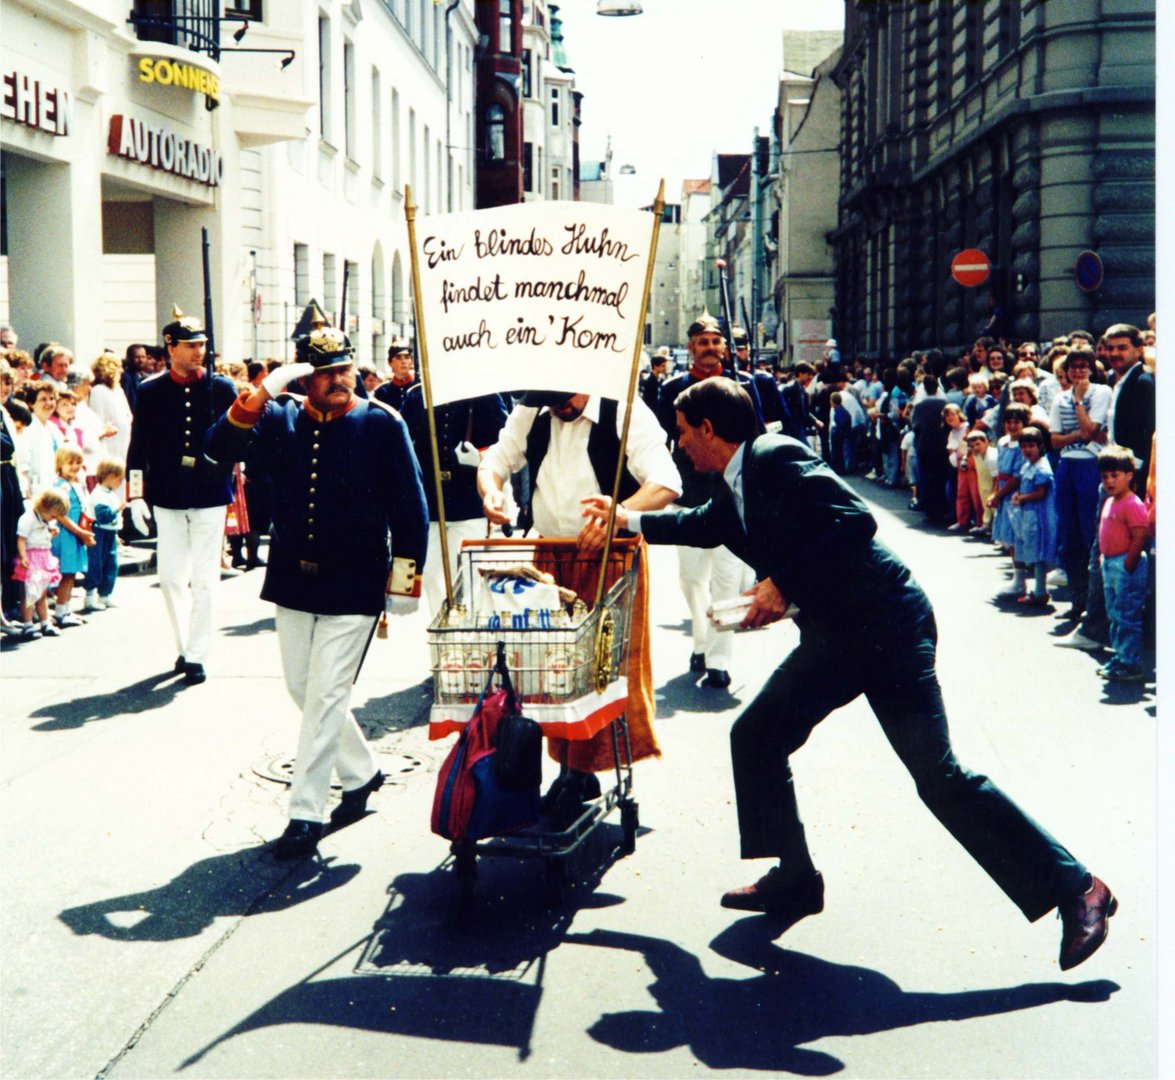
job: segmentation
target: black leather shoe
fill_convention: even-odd
[[[707,676],[702,682],[703,686],[720,689],[728,688],[731,684],[731,677],[727,671],[722,669],[707,669]]]
[[[704,653],[692,653],[690,659],[689,666],[689,670],[693,673],[699,674],[706,670],[705,659]]]
[[[384,784],[386,777],[378,768],[372,778],[362,787],[343,793],[339,804],[330,814],[330,823],[333,828],[341,828],[358,821],[365,816],[367,799]]]
[[[784,918],[795,921],[808,915],[820,913],[824,906],[824,889],[822,875],[817,871],[798,882],[787,880],[780,867],[773,867],[769,872],[752,885],[732,890],[724,894],[721,901],[722,906],[732,909],[764,913],[779,918]]]
[[[176,674],[183,674],[186,672],[187,662],[181,654],[177,658],[173,667],[173,672]]]
[[[323,833],[323,824],[316,822],[296,819],[292,819],[279,839],[275,842],[274,853],[278,859],[291,859],[304,857],[313,854],[316,850],[318,841]]]
[[[187,685],[197,685],[206,681],[206,674],[202,664],[194,662],[185,662],[184,667],[184,683]]]
[[[1068,970],[1084,962],[1101,946],[1108,934],[1108,920],[1117,910],[1118,902],[1108,887],[1098,877],[1093,877],[1088,891],[1058,905],[1063,928],[1059,959],[1061,970]]]

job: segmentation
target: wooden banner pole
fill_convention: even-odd
[[[404,205],[408,232],[415,318],[420,359],[422,387],[425,401],[432,457],[432,466],[442,564],[448,607],[452,608],[455,602],[450,565],[437,434],[432,395],[427,343],[417,249],[415,223],[417,207],[414,202],[410,185],[406,184]]]
[[[665,205],[665,185],[663,177],[653,205],[653,221],[651,243],[647,266],[627,396],[627,400],[620,442],[620,450],[613,485],[600,571],[595,596],[594,609],[599,609],[605,589],[605,576],[609,558],[619,492],[623,475],[633,405],[638,383],[645,325],[651,288],[655,266],[655,256],[662,216]],[[602,618],[599,623],[601,629],[603,625]]]

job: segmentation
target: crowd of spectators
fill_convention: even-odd
[[[120,560],[129,538],[152,531],[150,521],[124,522],[126,460],[140,384],[167,371],[165,348],[133,343],[122,356],[106,351],[88,363],[79,362],[70,349],[56,341],[38,345],[31,353],[19,347],[19,337],[10,327],[0,329],[0,569],[3,634],[28,642],[85,624],[91,614],[113,607]],[[228,572],[264,565],[259,553],[260,537],[269,524],[268,486],[261,475],[250,476],[247,464],[237,467],[234,504],[227,511],[223,565]],[[216,371],[233,379],[240,390],[256,384],[273,365],[217,360]]]
[[[1153,634],[1154,556],[1155,331],[1153,314],[1145,331],[1128,324],[1111,325],[1099,337],[1080,329],[1051,341],[1014,343],[983,337],[957,355],[933,348],[885,366],[842,360],[829,349],[821,362],[797,364],[777,376],[785,415],[781,431],[806,440],[841,475],[859,474],[881,486],[909,492],[908,506],[929,527],[994,545],[1007,555],[1010,580],[994,599],[1017,609],[1050,609],[1067,596],[1058,644],[1094,652],[1110,648],[1114,655],[1099,673],[1116,682],[1145,677],[1140,648],[1145,623]],[[1121,579],[1142,589],[1143,602],[1125,601]],[[1129,527],[1117,528],[1114,522],[1129,508]],[[1118,479],[1129,471],[1124,491]]]
[[[1010,580],[995,599],[1025,609],[1044,609],[1067,594],[1070,629],[1057,643],[1093,652],[1112,646],[1115,656],[1102,670],[1108,679],[1142,678],[1141,652],[1129,640],[1142,639],[1143,605],[1153,614],[1155,336],[1153,315],[1145,330],[1118,323],[1096,338],[1081,328],[1052,341],[1015,343],[982,337],[959,355],[931,349],[887,365],[843,360],[833,341],[822,360],[775,372],[775,395],[768,371],[750,371],[772,428],[806,441],[838,471],[909,493],[908,507],[943,532],[994,544],[1007,555]],[[9,327],[0,333],[0,413],[3,419],[3,632],[28,639],[54,635],[115,603],[125,461],[140,383],[166,370],[165,350],[141,343],[81,365],[64,345],[50,342],[24,352]],[[265,477],[247,462],[237,468],[234,502],[226,515],[225,569],[262,566],[258,543],[269,523],[269,488]],[[360,367],[357,393],[382,399],[416,382],[407,342],[394,347],[392,378]],[[256,385],[276,363],[219,361],[216,368],[243,390]],[[662,355],[640,386],[646,401],[669,369]],[[1142,603],[1123,599],[1142,580]],[[50,561],[39,554],[48,538]]]

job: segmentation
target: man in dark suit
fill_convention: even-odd
[[[1155,430],[1155,376],[1143,363],[1143,339],[1140,331],[1130,324],[1114,324],[1103,335],[1109,364],[1116,376],[1107,424],[1109,442],[1130,449],[1141,463],[1136,473],[1135,489],[1140,493],[1144,490],[1151,452],[1151,444]]]
[[[770,913],[789,924],[823,909],[823,880],[812,863],[797,806],[789,759],[824,717],[864,693],[890,742],[913,777],[923,802],[1031,921],[1059,906],[1063,922],[1060,965],[1065,970],[1085,960],[1102,942],[1117,904],[1108,888],[986,778],[962,768],[952,752],[935,665],[936,627],[931,605],[905,565],[874,538],[876,523],[866,505],[808,448],[785,436],[755,435],[755,414],[745,393],[726,380],[706,380],[676,398],[678,442],[698,470],[718,475],[722,481],[706,504],[678,512],[617,513],[616,526],[642,532],[650,543],[724,544],[753,567],[757,575],[743,627],[762,626],[782,618],[795,603],[801,643],[783,661],[731,729],[732,757],[743,859],[777,857],[780,864],[753,885],[724,894],[723,907]],[[607,515],[606,498],[584,500],[592,516]],[[826,564],[841,568],[833,577],[817,571]]]
[[[781,388],[780,396],[784,411],[782,432],[806,444],[808,432],[817,423],[811,415],[810,403],[807,388],[815,377],[815,368],[806,362],[801,361],[792,366],[793,379]]]

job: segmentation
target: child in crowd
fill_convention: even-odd
[[[87,590],[86,603],[87,610],[100,611],[112,606],[111,594],[117,580],[119,565],[118,534],[122,527],[122,511],[125,504],[124,495],[125,468],[120,461],[105,459],[98,464],[96,471],[96,485],[91,496],[93,510],[95,546],[88,554]]]
[[[974,489],[975,503],[971,502],[973,472],[969,473],[966,467],[969,455],[965,438],[967,433],[964,414],[960,405],[951,403],[944,406],[942,414],[943,422],[948,430],[947,447],[949,462],[953,470],[948,495],[955,505],[956,520],[947,531],[958,531],[966,529],[974,522],[978,524],[982,517],[982,505],[978,500],[978,491]]]
[[[75,423],[77,404],[77,400],[73,391],[66,389],[57,390],[56,408],[49,420],[55,449],[68,445],[82,450],[82,433]]]
[[[67,500],[68,512],[60,521],[61,528],[53,542],[53,552],[60,564],[61,577],[56,594],[56,620],[58,627],[64,628],[82,625],[86,621],[71,612],[70,605],[76,575],[86,573],[88,564],[86,549],[95,545],[94,533],[83,525],[83,516],[89,517],[89,495],[80,479],[83,460],[82,452],[74,446],[63,446],[57,451],[56,462],[58,480],[54,488]]]
[[[58,524],[68,512],[68,503],[61,493],[48,489],[37,496],[31,508],[23,513],[17,524],[17,561],[13,575],[15,579],[24,583],[23,621],[22,636],[26,641],[46,636],[57,636],[60,632],[50,619],[48,609],[48,591],[61,581],[58,561],[51,551],[52,541],[58,530]],[[34,613],[40,624],[39,628],[33,621]]]
[[[986,433],[980,428],[968,433],[966,440],[970,452],[969,469],[974,469],[976,486],[982,507],[982,521],[968,531],[970,535],[990,535],[994,511],[988,503],[994,488],[994,478],[997,466],[997,456],[995,448],[991,447]]]
[[[1013,504],[1020,510],[1015,520],[1016,540],[1015,548],[1020,562],[1030,569],[1033,575],[1033,590],[1020,597],[1018,602],[1027,606],[1046,607],[1049,601],[1046,583],[1048,571],[1056,562],[1058,521],[1054,476],[1047,455],[1050,441],[1045,431],[1035,426],[1027,426],[1020,433],[1019,446],[1023,459],[1020,474],[1019,490],[1011,496]]]
[[[1007,549],[1013,560],[1013,582],[999,595],[1018,597],[1024,593],[1026,575],[1024,565],[1016,556],[1013,518],[1019,513],[1009,497],[1018,489],[1020,468],[1023,461],[1018,445],[1021,432],[1029,419],[1027,407],[1011,402],[1003,411],[1005,434],[1000,437],[997,447],[996,487],[987,502],[995,511],[992,530],[993,541]]]
[[[1149,516],[1146,506],[1131,489],[1136,464],[1129,449],[1109,445],[1098,456],[1098,466],[1102,484],[1108,496],[1102,508],[1098,535],[1105,602],[1114,657],[1098,671],[1099,675],[1111,681],[1136,681],[1144,678],[1142,664],[1143,614],[1146,600],[1148,572],[1145,548],[1148,538]]]
[[[964,403],[964,411],[969,428],[978,422],[986,412],[996,404],[996,399],[988,393],[989,382],[986,377],[977,374],[971,376],[968,383],[969,395]]]

